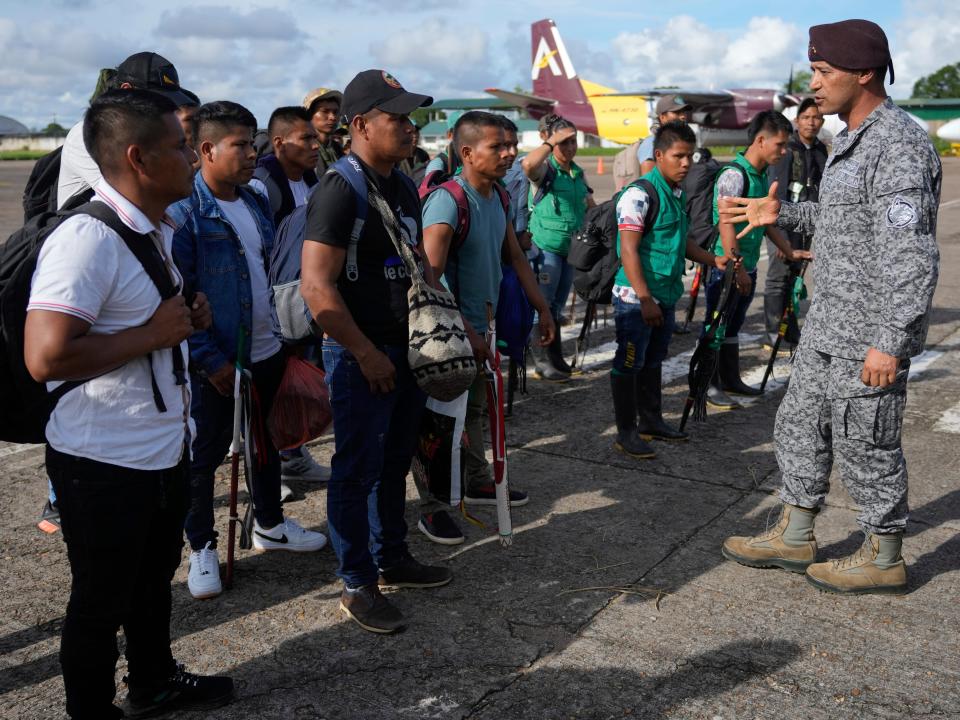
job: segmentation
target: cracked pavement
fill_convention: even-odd
[[[406,632],[388,638],[366,633],[340,615],[334,557],[329,547],[314,555],[239,553],[234,589],[211,601],[193,601],[186,592],[186,561],[175,579],[172,629],[175,655],[195,672],[230,673],[238,683],[237,701],[217,711],[171,714],[181,720],[408,718],[462,719],[757,718],[960,718],[960,436],[937,425],[960,395],[960,159],[946,159],[939,237],[943,266],[927,348],[941,353],[911,380],[903,440],[910,473],[912,517],[904,551],[910,570],[910,593],[902,597],[839,597],[816,592],[798,574],[746,568],[723,560],[718,548],[728,534],[753,534],[772,522],[778,476],[770,435],[782,385],[747,408],[693,424],[690,443],[657,445],[657,459],[637,462],[614,451],[609,389],[603,365],[562,386],[533,381],[508,422],[510,479],[532,496],[529,505],[513,510],[514,545],[502,549],[491,530],[460,521],[468,542],[452,548],[431,544],[416,529],[416,492],[409,482],[407,516],[411,551],[421,561],[447,564],[455,573],[453,584],[435,590],[397,590],[389,594],[410,620]],[[36,448],[2,446],[0,497],[8,520],[0,529],[0,718],[62,717],[63,699],[56,652],[70,578],[61,537],[37,532],[34,524],[45,495],[42,453]],[[846,555],[859,545],[854,506],[837,480],[816,526],[821,558]],[[325,491],[322,485],[300,485],[285,511],[308,527],[325,529]],[[676,423],[685,393],[685,378],[676,378],[664,390],[668,417]],[[0,205],[8,210],[16,195],[5,182],[24,169],[0,163]],[[227,473],[218,475],[218,528],[225,531]],[[755,341],[743,347],[746,370],[763,364],[763,354]],[[311,446],[316,458],[328,462],[333,440],[328,435]],[[761,331],[758,299],[744,331],[755,336]],[[693,337],[676,336],[670,355],[692,349]],[[612,340],[612,322],[594,333],[594,346]],[[480,520],[495,524],[493,509],[479,509]],[[7,212],[0,238],[14,230]],[[601,193],[610,175],[591,179]]]

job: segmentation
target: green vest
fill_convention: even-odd
[[[745,169],[748,182],[748,186],[745,190],[744,197],[751,198],[765,197],[769,190],[769,182],[766,173],[756,170],[744,156],[741,150],[732,162]],[[765,227],[761,226],[753,230],[738,241],[738,247],[743,259],[743,266],[746,271],[753,271],[757,266],[765,233]],[[717,188],[714,186],[713,211],[713,220],[716,226],[719,222],[719,217],[717,195]],[[722,242],[718,233],[713,252],[719,256],[724,254]],[[734,230],[737,234],[745,227],[747,223],[739,223],[734,225]]]
[[[563,256],[567,256],[572,235],[582,227],[586,211],[586,201],[588,189],[582,170],[576,163],[572,163],[569,173],[561,169],[552,154],[548,160],[556,172],[551,191],[544,196],[537,205],[531,207],[528,229],[537,245],[543,250]],[[535,192],[531,182],[528,201],[531,205]]]
[[[656,167],[643,177],[654,185],[659,199],[659,212],[651,229],[645,229],[640,241],[639,255],[644,278],[653,297],[665,306],[674,306],[683,293],[683,276],[689,218],[685,210],[685,202],[682,194],[678,197]],[[622,286],[631,286],[622,266],[616,276],[615,283]],[[617,245],[618,258],[620,255],[620,235],[618,230]]]

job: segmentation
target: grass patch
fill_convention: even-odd
[[[577,153],[577,157],[599,157],[597,156],[611,157],[616,155],[624,148],[618,147],[614,148],[594,147],[578,147]]]
[[[960,149],[960,144],[956,143],[952,143],[937,136],[931,135],[931,140],[939,155],[946,157],[947,156],[960,155],[960,152],[953,147]]]
[[[35,160],[46,155],[50,151],[36,150],[8,150],[4,151],[0,151],[0,161],[15,160]]]

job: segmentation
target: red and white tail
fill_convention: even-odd
[[[532,60],[531,75],[533,83],[533,94],[540,97],[553,99],[559,103],[587,102],[587,98],[575,71],[573,64],[554,21],[550,19],[544,19],[531,24],[531,44]]]

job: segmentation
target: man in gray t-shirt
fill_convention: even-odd
[[[640,164],[640,176],[650,172],[655,165],[654,156],[654,137],[656,128],[671,121],[680,120],[689,124],[691,115],[692,106],[686,102],[681,95],[664,95],[658,101],[656,105],[657,122],[652,125],[650,133],[642,142],[637,151],[637,158]]]

